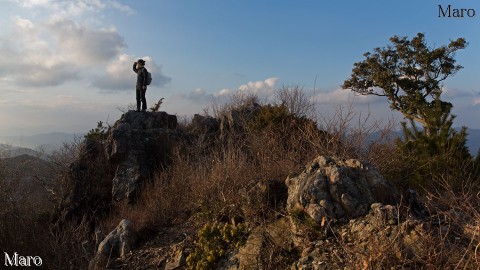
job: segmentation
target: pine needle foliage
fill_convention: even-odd
[[[406,122],[402,122],[403,138],[397,141],[397,147],[403,155],[404,161],[409,164],[415,169],[410,173],[409,182],[415,187],[436,187],[436,183],[431,179],[448,179],[449,184],[455,187],[462,183],[457,179],[465,179],[473,173],[473,160],[466,146],[467,127],[463,127],[457,132],[453,127],[453,122],[456,116],[451,114],[451,104],[440,100],[438,93],[435,99],[430,106],[424,108],[426,119],[428,123],[427,128],[419,128],[416,123],[412,118],[408,119],[409,127]]]

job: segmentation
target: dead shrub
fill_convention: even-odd
[[[358,269],[476,269],[480,267],[479,253],[480,237],[479,200],[480,188],[471,181],[466,181],[462,192],[457,192],[448,185],[448,181],[444,179],[442,182],[445,186],[441,189],[434,191],[428,191],[423,201],[429,215],[419,219],[409,214],[404,215],[407,219],[399,219],[397,226],[383,226],[372,228],[374,233],[363,233],[362,237],[356,236],[352,239],[344,239],[343,235],[334,228],[331,229],[336,237],[341,252],[344,265]]]

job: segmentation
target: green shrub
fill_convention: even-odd
[[[249,121],[248,126],[253,130],[276,129],[291,122],[293,118],[293,114],[289,113],[287,107],[283,105],[266,105],[262,106],[259,112],[256,117]]]
[[[451,107],[445,107],[442,102],[437,101],[425,112],[428,116],[427,120],[429,124],[422,129],[417,128],[414,120],[410,119],[411,128],[407,127],[407,122],[402,122],[404,136],[404,140],[397,140],[397,145],[398,149],[402,155],[401,160],[406,164],[410,171],[405,172],[409,185],[417,189],[421,187],[429,189],[441,187],[445,185],[455,188],[461,187],[463,180],[469,178],[474,171],[473,160],[467,149],[466,144],[467,129],[464,127],[458,132],[452,127],[455,116],[450,113]]]
[[[104,126],[102,121],[98,121],[100,122],[97,122],[97,126],[95,129],[91,129],[85,136],[86,139],[89,139],[99,141],[106,139],[107,135],[108,128],[105,126]]]
[[[187,264],[189,268],[198,270],[205,269],[212,269],[231,249],[239,247],[245,243],[246,237],[248,232],[248,228],[245,223],[236,224],[233,222],[231,223],[222,223],[206,224],[198,233],[198,239],[196,243],[195,251],[187,257]]]

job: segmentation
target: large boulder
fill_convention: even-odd
[[[419,254],[422,241],[418,237],[425,237],[425,232],[422,228],[421,222],[412,220],[402,220],[400,209],[396,206],[374,203],[367,215],[335,225],[323,227],[324,234],[314,239],[309,240],[301,238],[305,242],[302,246],[298,246],[301,251],[300,256],[293,264],[291,269],[305,270],[310,269],[397,269],[406,266],[401,258],[414,259],[413,254]],[[380,268],[375,256],[386,258],[388,262]],[[307,223],[298,226],[308,227]],[[350,268],[353,264],[356,268]]]
[[[216,118],[209,116],[203,116],[195,113],[191,123],[193,131],[201,133],[205,133],[209,134],[212,133],[214,134],[219,132],[220,124],[220,120]]]
[[[111,202],[111,183],[116,168],[108,162],[103,149],[104,144],[100,141],[87,138],[78,146],[78,156],[70,165],[64,180],[64,185],[65,193],[56,207],[52,215],[52,221],[60,225],[66,222],[74,220],[80,221],[83,217],[94,215],[95,212],[98,215],[104,213],[110,208]]]
[[[286,218],[280,218],[274,222],[258,226],[251,231],[245,245],[241,247],[228,258],[222,261],[217,269],[239,270],[240,269],[289,269],[285,267],[296,257],[292,237],[292,231],[290,221]]]
[[[385,179],[374,167],[367,163],[352,159],[346,160],[335,158],[320,156],[307,166],[305,170],[296,177],[287,178],[286,183],[288,187],[287,211],[292,212],[299,211],[307,213],[315,222],[320,223],[326,219],[332,219],[353,218],[366,215],[369,211],[372,203],[395,204],[400,198],[399,193],[392,184]]]
[[[255,117],[261,110],[262,106],[255,102],[248,102],[242,106],[227,111],[222,115],[220,117],[220,131],[222,135],[226,135],[229,132],[239,132],[244,128],[244,124]]]
[[[129,111],[122,116],[113,126],[105,144],[105,150],[108,160],[116,166],[116,171],[113,179],[112,190],[112,196],[117,201],[125,199],[132,201],[136,192],[138,191],[138,187],[151,177],[153,171],[158,168],[168,164],[168,153],[171,146],[171,142],[173,134],[172,129],[176,129],[177,123],[176,116],[168,114],[164,112],[154,112],[142,113],[133,111]]]
[[[146,180],[150,179],[156,170],[169,165],[170,152],[176,133],[177,119],[175,115],[170,115],[165,112],[142,112],[128,111],[109,129],[87,134],[85,140],[80,144],[77,158],[70,166],[65,179],[66,186],[64,187],[66,191],[52,216],[52,222],[59,223],[74,220],[82,220],[85,216],[90,217],[94,215],[98,218],[107,213],[111,207],[113,200],[124,200],[131,202],[141,186]]]
[[[107,266],[108,262],[116,258],[124,258],[132,249],[135,244],[136,240],[136,234],[130,221],[126,219],[123,219],[114,230],[110,232],[100,244],[98,248],[94,258],[90,263],[89,269],[103,269]]]

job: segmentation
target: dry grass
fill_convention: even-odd
[[[49,220],[54,207],[67,188],[63,180],[71,161],[76,157],[76,150],[77,144],[65,144],[62,149],[50,156],[49,163],[43,161],[30,158],[23,162],[17,157],[11,156],[11,152],[3,152],[0,161],[0,201],[2,206],[0,210],[0,248],[11,255],[15,252],[23,256],[40,256],[43,262],[42,269],[85,269],[89,259],[87,252],[93,251],[87,247],[85,240],[89,239],[88,228],[84,220],[79,224],[74,223],[68,224],[61,230],[53,225]]]
[[[343,266],[355,269],[480,269],[480,199],[480,187],[473,181],[468,181],[461,192],[454,192],[449,185],[438,191],[428,191],[424,201],[428,215],[420,219],[408,212],[398,216],[396,221],[397,225],[385,224],[365,230],[362,234],[351,232],[343,234],[333,227],[329,228],[334,236]],[[359,224],[368,224],[368,221],[360,221]],[[447,185],[448,181],[443,179],[443,184]],[[344,238],[345,234],[351,237]],[[354,227],[344,226],[348,228]]]
[[[118,204],[112,210],[109,216],[95,221],[105,234],[114,228],[122,218],[130,219],[139,231],[150,231],[182,222],[193,217],[198,223],[238,219],[253,225],[268,223],[280,215],[285,215],[281,207],[255,203],[265,201],[264,194],[252,192],[260,184],[270,180],[282,184],[288,175],[300,171],[310,160],[319,155],[355,158],[371,162],[383,172],[394,171],[398,174],[406,173],[410,167],[403,168],[396,155],[392,136],[396,124],[391,121],[385,124],[370,120],[371,115],[362,116],[355,113],[352,106],[338,107],[333,118],[312,119],[312,107],[309,98],[303,95],[299,87],[286,87],[279,93],[277,102],[267,109],[266,116],[277,113],[284,105],[290,115],[272,126],[262,126],[246,118],[241,119],[243,126],[242,132],[228,131],[220,136],[190,132],[188,120],[181,126],[184,135],[171,153],[171,165],[161,168],[144,187],[135,205]],[[343,242],[339,236],[337,244],[342,248],[343,263],[354,269],[406,269],[474,269],[479,267],[480,255],[480,213],[478,179],[474,175],[463,186],[463,190],[455,190],[447,185],[441,190],[427,190],[427,206],[432,216],[431,223],[422,235],[415,238],[417,249],[412,253],[402,241],[406,233],[412,230],[407,225],[385,238],[373,237],[360,247]],[[69,266],[80,269],[85,266],[91,256],[93,234],[89,220],[81,220],[76,223],[68,223],[61,229],[52,226],[44,217],[51,209],[39,207],[29,196],[22,197],[24,201],[12,201],[8,194],[22,192],[15,184],[15,172],[0,166],[0,199],[3,206],[0,210],[0,246],[6,250],[33,255],[45,256],[46,268],[59,269]],[[51,172],[55,175],[52,182],[45,177],[38,177],[39,182],[51,193],[50,199],[55,203],[71,188],[64,177],[69,165],[76,157],[76,146],[64,146],[52,160]],[[213,109],[215,115],[220,117],[233,109],[240,109],[259,100],[253,96],[233,98],[231,102]],[[371,134],[378,134],[373,140]],[[272,249],[272,254],[279,253]]]
[[[149,231],[182,222],[193,216],[199,223],[223,220],[238,219],[253,224],[264,224],[275,219],[279,215],[285,215],[284,210],[274,205],[263,205],[268,194],[251,192],[260,184],[273,181],[282,185],[289,174],[300,172],[310,160],[319,155],[341,156],[347,158],[358,158],[386,166],[390,165],[388,157],[392,147],[390,139],[394,123],[384,126],[362,118],[353,111],[352,105],[346,108],[338,107],[335,119],[323,119],[319,125],[305,116],[314,114],[308,98],[299,93],[299,88],[281,90],[276,105],[270,106],[269,113],[273,112],[283,104],[287,104],[288,113],[296,117],[289,118],[272,127],[261,128],[247,116],[240,118],[242,129],[241,134],[237,130],[229,131],[217,137],[204,133],[189,135],[178,143],[172,153],[170,167],[156,173],[151,182],[146,185],[143,192],[135,205],[119,205],[102,225],[105,233],[114,228],[122,218],[128,218],[136,225],[137,229]],[[254,96],[234,96],[230,102],[213,108],[215,116],[220,118],[233,110],[240,110],[259,100]],[[185,132],[190,134],[189,121],[183,121],[180,128]],[[374,132],[380,134],[373,140],[368,140]]]

